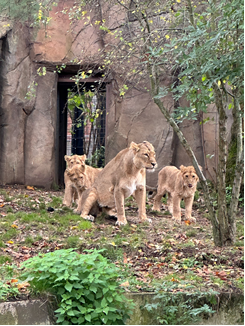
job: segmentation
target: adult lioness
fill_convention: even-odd
[[[146,194],[145,186],[146,180],[146,169],[150,169],[153,170],[157,165],[155,158],[155,154],[154,147],[149,142],[145,141],[142,143],[137,144],[132,142],[129,147],[119,152],[104,168],[99,175],[90,189],[86,190],[83,196],[82,211],[81,217],[87,219],[93,219],[89,214],[91,209],[96,202],[102,207],[106,208],[108,212],[116,210],[117,220],[116,224],[121,225],[127,224],[124,207],[124,200],[131,195],[134,194],[139,210],[138,215],[141,221],[151,221],[147,219],[145,206]]]
[[[173,166],[166,166],[159,172],[158,177],[158,182],[157,193],[154,198],[153,206],[153,210],[160,211],[161,199],[164,194],[168,192],[168,208],[172,215],[173,219],[180,223],[181,221],[181,212],[180,205],[181,199],[184,199],[185,205],[185,218],[190,221],[196,222],[195,218],[191,216],[192,210],[192,206],[196,189],[197,183],[199,179],[193,166],[186,167],[181,164],[180,170]]]
[[[82,165],[77,164],[70,168],[71,169],[67,168],[66,170],[69,177],[76,189],[78,194],[78,205],[77,209],[74,210],[75,213],[81,213],[81,203],[82,205],[81,198],[82,194],[86,189],[90,188],[99,174],[102,170],[102,168],[94,168],[86,164]]]
[[[75,201],[78,197],[77,191],[73,181],[70,178],[67,173],[67,170],[65,170],[64,175],[65,191],[63,201],[63,205],[70,207],[72,203],[72,201]],[[84,166],[85,164],[86,156],[85,154],[80,156],[79,155],[75,155],[71,156],[65,155],[64,158],[67,163],[67,168],[69,169],[73,167],[75,165],[79,165]]]

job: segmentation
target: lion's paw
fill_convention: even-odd
[[[181,218],[173,218],[175,217],[172,218],[175,223],[181,224]]]
[[[88,220],[93,222],[94,220],[94,216],[90,215],[85,216],[87,217],[83,217],[83,219]]]
[[[115,224],[116,225],[121,226],[122,225],[126,225],[127,223],[127,221],[123,220],[125,221],[121,221],[117,220]]]
[[[152,223],[152,219],[148,218],[146,218],[141,221],[144,222]]]
[[[185,219],[188,220],[192,223],[196,223],[196,218],[192,217],[189,217]]]

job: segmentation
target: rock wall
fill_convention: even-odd
[[[84,62],[94,64],[99,63],[98,50],[104,46],[105,39],[99,27],[94,24],[85,27],[83,20],[71,25],[67,15],[62,14],[61,10],[71,5],[72,1],[60,1],[58,6],[49,14],[52,18],[46,30],[41,29],[36,33],[24,23],[12,26],[3,22],[0,29],[0,50],[1,54],[0,69],[0,184],[26,184],[50,188],[58,180],[59,154],[59,147],[57,97],[58,74],[54,72],[56,65],[67,64],[66,72],[75,74],[79,67],[78,62]],[[147,175],[147,183],[153,186],[157,184],[157,173],[165,165],[187,165],[191,164],[187,155],[157,106],[153,102],[147,92],[140,92],[135,89],[129,90],[124,98],[118,98],[118,92],[117,75],[115,70],[113,79],[107,81],[106,106],[107,113],[106,130],[106,162],[113,158],[120,150],[128,146],[131,141],[140,142],[147,140],[152,143],[156,150],[158,166],[155,172]],[[215,169],[217,165],[217,142],[218,128],[217,121],[211,121],[202,126],[198,121],[194,122],[186,121],[181,125],[181,129],[193,148],[199,163],[203,167],[206,178],[215,179]],[[170,93],[163,100],[169,111],[173,110],[174,103]],[[36,75],[38,67],[47,67],[46,75],[40,76]],[[32,86],[36,95],[26,100],[26,95]],[[163,84],[167,85],[171,82],[166,75]],[[207,160],[206,154],[214,155],[211,160]],[[212,107],[210,115],[215,116],[216,113]],[[104,9],[104,15],[111,16]]]

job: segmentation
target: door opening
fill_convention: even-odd
[[[64,183],[64,172],[66,168],[66,163],[64,159],[64,155],[81,155],[86,154],[87,158],[86,164],[87,163],[93,166],[100,167],[104,167],[105,150],[106,106],[106,96],[105,85],[98,87],[95,82],[85,82],[78,90],[74,83],[70,82],[58,82],[58,102],[59,128],[59,142],[58,175],[58,182],[61,187]]]

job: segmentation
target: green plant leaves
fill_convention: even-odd
[[[32,279],[31,283],[35,290],[42,291],[49,291],[56,295],[59,303],[59,308],[55,312],[58,318],[56,323],[80,324],[84,323],[95,324],[107,323],[110,324],[115,323],[122,324],[124,319],[128,316],[128,312],[132,307],[123,295],[123,291],[120,287],[118,282],[119,274],[118,268],[101,255],[102,250],[86,250],[86,254],[78,254],[72,249],[64,249],[31,258],[23,263],[24,270],[23,277],[28,277]]]

